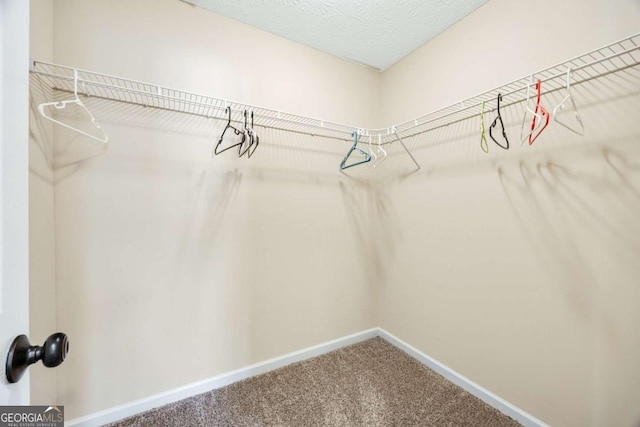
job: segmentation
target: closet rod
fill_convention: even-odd
[[[79,73],[78,81],[80,85],[78,92],[85,96],[189,114],[210,118],[222,119],[227,106],[231,107],[234,114],[239,115],[245,110],[254,111],[256,126],[342,140],[350,140],[352,132],[357,127],[293,114],[221,99],[142,82],[79,69],[75,69]],[[32,60],[31,73],[37,77],[40,83],[53,91],[68,92],[72,91],[74,68],[60,65]]]
[[[346,141],[350,141],[355,128],[374,138],[378,137],[381,144],[397,143],[396,134],[405,139],[477,116],[483,101],[492,105],[499,92],[503,94],[505,108],[524,101],[530,75],[521,78],[419,117],[388,128],[368,129],[263,108],[137,81],[45,62],[32,61],[31,72],[43,86],[47,86],[52,92],[73,90],[74,71],[79,73],[79,93],[86,96],[219,119],[224,117],[224,110],[228,105],[237,116],[247,109],[255,112],[256,126],[273,129]],[[564,88],[564,77],[569,66],[573,71],[574,77],[573,85],[578,85],[640,65],[640,33],[634,35],[534,73],[535,77],[546,83],[544,95]]]
[[[564,80],[566,76],[566,70],[569,66],[575,74],[580,71],[584,71],[589,76],[574,80],[573,85],[577,85],[640,65],[640,53],[637,58],[632,54],[640,52],[640,33],[628,38],[545,69],[533,74],[540,77],[541,82],[559,81],[559,85],[544,91],[542,95],[551,93],[564,88]],[[505,101],[510,97],[512,98],[509,102],[505,102],[505,107],[523,102],[527,99],[523,96],[513,100],[513,95],[525,91],[529,82],[530,76],[526,76],[491,90],[483,92],[477,95],[420,117],[395,126],[398,133],[404,133],[430,124],[458,114],[463,115],[450,121],[402,136],[408,138],[477,116],[483,101],[492,103],[497,97],[497,93],[502,93]],[[606,71],[596,70],[595,67],[618,57],[624,65],[615,65],[613,69],[608,69],[605,65]],[[600,59],[593,58],[593,54],[605,50],[613,51]],[[377,132],[386,135],[388,129],[377,129],[369,131],[375,136]],[[617,52],[610,49],[614,46],[623,47],[623,51]],[[634,47],[625,48],[622,43],[629,41]],[[551,70],[558,70],[556,74],[548,75]],[[575,64],[576,61],[586,62],[580,65]],[[591,58],[590,62],[585,61],[585,58]],[[495,107],[486,111],[494,111]],[[624,56],[631,62],[626,62]],[[589,71],[597,73],[592,75]]]
[[[346,138],[337,136],[323,135],[320,133],[303,132],[298,130],[281,127],[272,126],[267,124],[255,124],[253,128],[258,128],[274,130],[284,130],[288,132],[314,137],[317,137],[349,142],[351,141],[351,138]],[[210,116],[187,111],[177,111],[171,108],[151,106],[141,104],[129,101],[117,101],[117,102],[130,105],[147,107],[165,111],[178,112],[182,114],[216,120],[227,121],[227,119],[223,117]],[[92,95],[81,92],[78,92],[84,95],[99,100],[113,101],[114,99],[98,95]],[[232,118],[231,123],[238,124],[243,124],[243,120],[233,119]],[[66,89],[55,89],[62,93],[74,93]],[[234,110],[236,114],[241,112]],[[315,127],[310,125],[309,127]]]
[[[405,139],[420,135],[424,133],[452,125],[469,119],[479,115],[475,111],[470,114],[460,118],[456,118],[445,123],[429,127],[428,129],[414,132],[403,136]],[[606,76],[621,71],[640,65],[640,62],[628,65],[599,75],[592,76],[588,78],[571,83],[572,87],[580,85]],[[505,108],[525,102],[527,98],[519,98],[511,102],[501,104],[501,108]],[[560,86],[549,90],[543,90],[541,95],[546,95],[560,91],[565,89],[565,86]],[[485,109],[485,113],[494,112],[497,108]],[[401,132],[406,132],[420,126],[418,125],[411,128],[406,128]],[[431,119],[431,120],[423,122],[422,125],[431,123],[438,119]],[[475,105],[476,109],[481,105],[481,102]],[[449,114],[450,117],[456,112]],[[566,76],[566,71],[562,74]],[[384,144],[388,144],[391,142],[383,143]],[[526,91],[526,85],[524,89]]]

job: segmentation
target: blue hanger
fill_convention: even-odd
[[[352,146],[342,161],[340,165],[340,169],[341,171],[345,169],[365,163],[369,162],[371,159],[371,155],[359,148],[357,148],[358,140],[358,134],[355,130],[352,135],[354,138],[354,142]],[[365,156],[365,159],[361,161],[348,165],[346,165],[346,162],[355,149],[361,153]]]

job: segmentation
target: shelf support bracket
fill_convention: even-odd
[[[411,153],[407,148],[402,139],[399,138],[396,131],[395,126],[391,129],[393,130],[393,134],[395,137],[400,143],[411,159],[417,167],[418,173],[422,173],[422,169],[414,157]]]

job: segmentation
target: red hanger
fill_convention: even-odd
[[[550,120],[550,113],[540,104],[541,98],[541,83],[540,79],[537,79],[536,84],[537,97],[535,109],[535,114],[540,114],[544,117],[545,121],[544,125],[539,129],[537,133],[534,132],[537,124],[536,121],[538,116],[534,114],[531,126],[531,132],[528,139],[529,145],[532,145],[533,143],[540,135],[548,125]]]

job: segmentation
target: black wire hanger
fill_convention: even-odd
[[[225,113],[228,114],[228,121],[214,149],[214,154],[218,155],[224,152],[237,146],[240,146],[239,150],[246,139],[246,133],[238,129],[231,125],[231,109],[228,105],[225,110]],[[223,141],[225,134],[228,129],[232,129],[236,135],[242,135],[242,139],[240,142],[227,147],[219,151],[218,150]]]
[[[503,120],[501,116],[500,107],[500,103],[502,100],[502,96],[499,92],[497,99],[497,116],[492,123],[489,129],[490,138],[500,147],[506,150],[509,149],[509,141],[505,131]],[[501,143],[496,140],[492,134],[492,130],[497,126],[498,121],[500,122],[501,130],[502,135],[506,143],[506,146],[502,145]]]
[[[259,144],[259,136],[255,132],[253,128],[254,124],[254,113],[255,112],[251,111],[251,126],[247,126],[247,110],[244,110],[244,126],[246,134],[249,136],[250,141],[246,148],[243,152],[240,146],[239,155],[241,157],[246,153],[250,159],[256,150]]]

